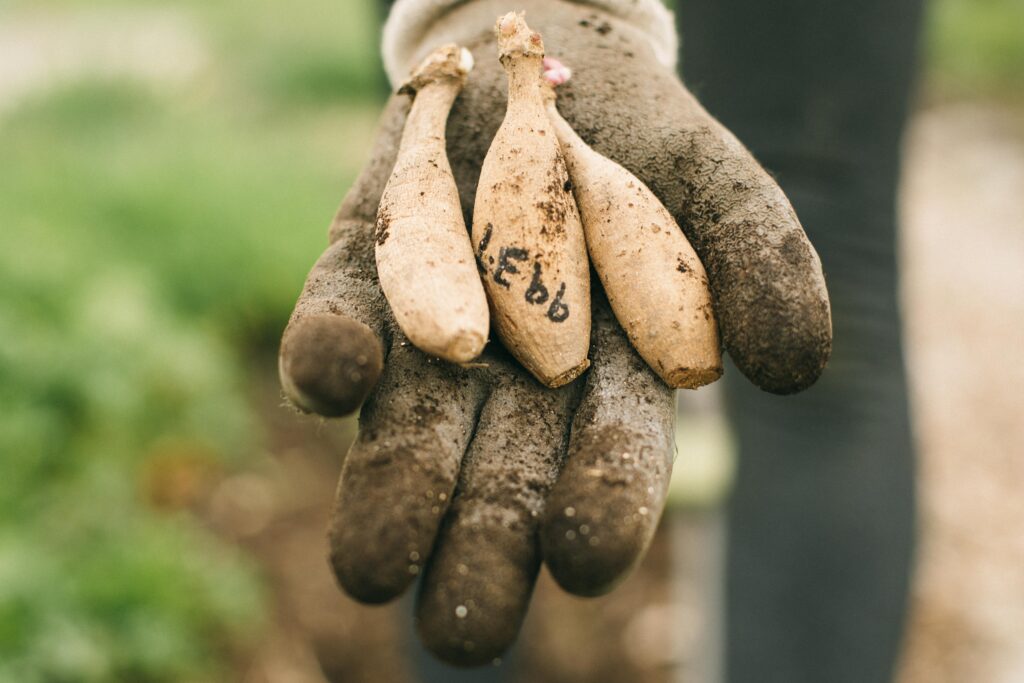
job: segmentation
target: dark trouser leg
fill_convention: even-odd
[[[835,344],[831,364],[815,387],[793,398],[761,394],[732,368],[727,371],[727,406],[738,436],[741,458],[736,488],[729,509],[726,670],[729,683],[882,683],[891,679],[901,640],[913,543],[914,511],[913,455],[897,298],[896,209],[900,141],[914,69],[921,0],[778,0],[682,0],[677,4],[683,31],[683,68],[687,81],[709,110],[735,132],[779,179],[822,258],[832,300]]]

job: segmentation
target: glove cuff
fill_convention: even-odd
[[[382,53],[385,69],[392,85],[398,87],[408,78],[409,72],[414,65],[410,63],[422,38],[433,24],[443,15],[454,7],[464,4],[470,0],[395,0],[383,30]],[[657,59],[667,67],[675,69],[677,56],[678,42],[673,15],[659,0],[568,0],[576,4],[593,7],[630,24],[648,36]]]

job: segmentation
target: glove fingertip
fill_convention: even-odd
[[[567,592],[583,597],[595,597],[608,593],[622,581],[642,556],[649,534],[648,525],[621,521],[626,515],[612,525],[608,524],[605,513],[616,513],[607,509],[601,514],[588,514],[584,511],[576,511],[572,518],[566,516],[564,510],[577,510],[571,506],[564,506],[561,514],[554,514],[545,520],[540,532],[540,544],[545,563],[556,582]],[[602,529],[615,529],[610,533],[603,533]]]
[[[444,541],[428,565],[417,601],[416,620],[417,631],[422,642],[438,658],[454,666],[475,667],[486,665],[502,655],[516,639],[523,621],[539,568],[534,538],[523,535],[522,530],[491,526],[473,531],[467,523],[450,525]]]
[[[409,566],[417,566],[413,564],[401,564],[397,571],[388,571],[397,565],[388,557],[383,557],[377,562],[372,556],[372,549],[362,548],[356,549],[346,542],[345,536],[332,530],[330,537],[330,564],[338,584],[347,595],[361,603],[374,605],[387,603],[401,595],[415,578],[415,574],[402,572]]]
[[[556,582],[568,592],[585,597],[602,595],[613,589],[642,558],[654,535],[664,504],[670,466],[665,452],[635,432],[615,425],[586,431],[575,436],[566,466],[548,499],[539,534],[541,551],[544,561]]]
[[[767,392],[779,395],[788,395],[806,390],[818,380],[828,363],[832,349],[832,329],[828,298],[813,300],[799,308],[802,313],[798,316],[780,306],[765,306],[766,297],[761,297],[761,306],[734,307],[733,311],[723,317],[723,342],[738,369],[756,386]],[[764,330],[773,330],[775,334],[766,334]]]
[[[365,324],[344,316],[332,314],[317,314],[301,318],[289,326],[283,337],[279,358],[280,381],[287,397],[301,410],[329,417],[344,416],[357,410],[379,379],[383,366],[383,349],[378,336]]]
[[[341,588],[351,597],[363,603],[376,604],[387,602],[401,595],[419,575],[430,553],[444,509],[442,501],[422,495],[425,490],[443,492],[441,498],[449,496],[453,482],[431,476],[428,468],[420,466],[418,472],[411,466],[418,461],[414,452],[408,449],[383,447],[374,439],[368,440],[364,432],[350,450],[342,472],[328,534],[331,567]],[[419,455],[425,460],[441,460],[440,454],[426,450]]]

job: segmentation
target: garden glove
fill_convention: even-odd
[[[344,462],[330,528],[331,563],[343,589],[357,600],[376,604],[397,597],[422,573],[417,608],[418,630],[426,645],[442,659],[465,666],[486,663],[501,654],[518,633],[542,560],[562,587],[578,595],[598,595],[611,589],[645,553],[664,505],[673,456],[674,395],[631,348],[594,279],[591,367],[579,380],[558,389],[545,389],[493,341],[473,366],[459,366],[428,357],[410,344],[397,327],[378,285],[374,259],[374,227],[379,201],[395,160],[410,97],[395,94],[385,108],[371,158],[342,203],[330,231],[330,245],[311,272],[281,342],[280,371],[285,394],[299,409],[327,416],[347,415],[362,406],[358,435]],[[676,41],[671,17],[657,0],[521,0],[513,7],[499,0],[397,0],[384,31],[385,66],[396,88],[433,48],[453,42],[471,49],[476,65],[447,120],[447,152],[469,226],[481,164],[505,111],[506,77],[496,57],[494,19],[512,9],[525,11],[531,26],[542,34],[549,54],[573,66],[574,78],[559,89],[559,111],[587,143],[640,178],[677,219],[707,270],[724,347],[742,373],[763,390],[784,394],[802,390],[817,380],[831,349],[831,316],[820,263],[783,192],[734,137],[703,110],[674,74]]]

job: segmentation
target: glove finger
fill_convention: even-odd
[[[380,291],[375,268],[373,231],[378,204],[397,155],[397,149],[408,108],[408,98],[395,96],[390,100],[382,115],[380,128],[368,162],[342,202],[330,230],[331,245],[312,268],[283,336],[279,357],[279,373],[286,396],[300,409],[326,416],[341,416],[355,411],[378,381],[384,359],[382,339],[390,312]]]
[[[566,590],[577,595],[592,596],[610,591],[642,557],[653,537],[665,503],[672,466],[675,392],[663,384],[631,347],[623,331],[613,319],[604,297],[596,293],[591,356],[593,363],[573,425],[565,466],[547,501],[539,534],[544,560],[556,581]]]
[[[680,99],[683,121],[670,149],[675,150],[674,164],[678,171],[678,217],[705,266],[714,295],[723,344],[744,375],[765,391],[788,395],[814,384],[830,357],[832,337],[830,305],[821,263],[785,193],[732,134],[719,124],[684,90]]]
[[[417,629],[424,644],[438,657],[455,665],[472,666],[487,663],[499,656],[514,641],[523,620],[541,562],[535,533],[546,495],[555,480],[564,457],[569,422],[579,390],[571,385],[558,390],[546,390],[520,370],[494,390],[484,407],[478,429],[464,461],[455,498],[421,585],[417,607]]]
[[[641,46],[624,41],[617,60],[601,41],[579,39],[573,56],[574,78],[560,89],[559,106],[566,119],[594,149],[623,165],[650,187],[681,225],[705,266],[714,298],[723,343],[742,372],[763,390],[784,394],[802,390],[817,380],[831,352],[831,315],[821,264],[787,198],[774,180],[732,134],[708,114],[670,71],[654,63]]]
[[[453,495],[461,460],[472,435],[486,393],[476,371],[429,359],[405,341],[391,351],[381,383],[362,410],[358,435],[345,460],[335,501],[329,535],[331,565],[342,588],[355,599],[368,603],[383,603],[399,595],[416,577],[434,545],[435,536]]]
[[[351,246],[373,241],[368,234],[365,240],[340,240],[331,245],[313,267],[283,336],[279,356],[279,374],[286,396],[300,409],[326,416],[341,416],[355,411],[376,384],[383,366],[383,321],[388,313],[373,272],[368,272],[360,261],[360,254]]]

